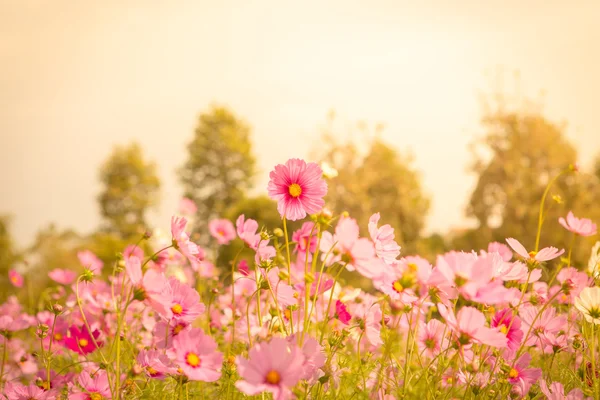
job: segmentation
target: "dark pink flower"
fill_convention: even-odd
[[[351,319],[352,317],[344,303],[339,300],[336,300],[336,309],[335,314],[338,320],[343,323],[347,325]]]
[[[98,347],[102,347],[103,343],[97,340],[101,333],[97,330],[94,330],[91,336],[85,325],[80,329],[74,325],[69,328],[69,335],[64,340],[64,346],[73,351],[83,355],[88,354],[96,350],[96,346],[94,343],[94,339]]]
[[[517,316],[513,316],[512,310],[508,309],[499,310],[494,316],[491,323],[491,327],[499,329],[499,331],[506,335],[508,341],[507,345],[510,350],[516,350],[521,344],[524,334],[521,328],[521,320]]]
[[[303,160],[297,159],[290,159],[283,165],[280,164],[275,166],[274,170],[270,172],[270,181],[268,184],[268,193],[270,197],[278,202],[278,210],[281,216],[291,220],[298,220],[304,218],[307,214],[313,214],[318,212],[324,207],[324,202],[323,198],[327,192],[327,184],[322,176],[322,171],[318,164],[314,163],[307,163]]]
[[[595,235],[597,232],[597,225],[589,219],[585,218],[576,218],[571,210],[567,216],[566,220],[562,217],[559,218],[559,223],[566,229],[578,235],[586,237]]]
[[[12,285],[18,288],[22,288],[23,286],[24,280],[23,276],[13,269],[9,269],[8,274],[9,280]]]

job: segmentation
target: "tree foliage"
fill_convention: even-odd
[[[127,146],[117,146],[101,168],[100,177],[103,189],[98,198],[107,231],[127,238],[141,235],[147,229],[146,214],[149,209],[157,204],[160,181],[157,175],[155,163],[145,159],[141,146],[135,142]]]
[[[194,201],[198,208],[197,214],[195,219],[197,231],[204,231],[209,219],[221,216],[228,207],[245,197],[245,193],[251,188],[253,178],[255,174],[255,158],[252,152],[251,129],[245,122],[228,109],[224,107],[213,106],[210,110],[200,115],[193,139],[188,145],[188,159],[179,171],[179,177],[184,186],[184,195]]]

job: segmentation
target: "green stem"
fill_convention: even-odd
[[[288,234],[286,221],[287,221],[286,217],[284,215],[283,219],[283,223],[285,240],[286,247],[287,261],[288,282],[289,285],[291,285],[291,262],[290,251]]]
[[[51,353],[52,346],[54,338],[55,326],[57,315],[55,313],[52,326],[48,351],[48,360],[46,365],[47,373],[47,379],[48,389],[50,389],[50,367],[52,354]]]
[[[538,227],[536,236],[535,251],[537,252],[539,249],[539,244],[541,233],[545,203],[548,193],[550,189],[559,177],[569,170],[563,170],[558,174],[550,181],[546,187],[541,200],[538,219]]]
[[[323,340],[326,328],[327,328],[327,322],[329,319],[329,314],[333,297],[333,292],[337,283],[337,279],[338,279],[341,273],[345,268],[347,263],[342,266],[342,267],[339,271],[334,278],[333,286],[332,286],[327,308],[325,313],[323,317],[324,321],[323,329],[322,329],[320,337],[319,342],[322,345]]]
[[[5,365],[7,357],[8,339],[5,335],[4,342],[3,351],[2,362],[0,368],[0,391],[3,387],[5,385],[3,384],[4,380],[3,380]]]

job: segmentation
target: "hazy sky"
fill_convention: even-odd
[[[600,148],[600,122],[598,118],[600,86],[600,1],[347,1],[184,1],[0,0],[0,212],[14,215],[12,230],[21,245],[30,243],[37,228],[52,222],[87,233],[99,225],[99,210],[95,200],[99,189],[97,169],[115,144],[139,140],[149,157],[159,162],[163,202],[150,221],[165,228],[182,192],[174,173],[184,160],[186,143],[190,140],[198,113],[214,102],[229,105],[254,127],[253,139],[261,170],[256,184],[265,188],[271,166],[293,156],[305,158],[317,139],[329,109],[336,109],[340,121],[339,130],[344,133],[357,120],[387,124],[383,138],[400,150],[411,149],[423,176],[425,188],[434,198],[428,230],[464,225],[463,208],[474,181],[465,170],[470,157],[466,146],[479,132],[480,105],[477,93],[488,90],[495,70],[520,70],[523,92],[534,97],[543,89],[548,117],[569,122],[569,136],[578,147],[585,165]]]

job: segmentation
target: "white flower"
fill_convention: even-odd
[[[595,278],[600,277],[600,241],[593,246],[591,254],[588,264],[588,270],[589,274]]]
[[[600,287],[587,287],[582,290],[579,296],[575,300],[575,306],[584,316],[587,321],[594,324],[600,324]]]
[[[338,171],[330,165],[330,164],[326,162],[322,162],[320,166],[323,172],[323,176],[326,178],[330,179],[334,178],[338,176]]]

